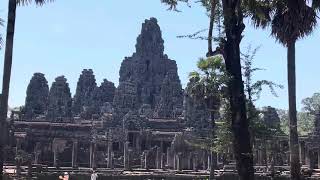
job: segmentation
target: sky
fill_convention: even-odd
[[[166,6],[158,0],[128,0],[124,1],[114,0],[94,0],[88,1],[80,0],[57,0],[53,3],[47,4],[42,7],[38,7],[34,5],[17,7],[16,27],[14,43],[13,62],[9,106],[14,107],[24,104],[27,86],[34,72],[43,72],[50,86],[57,76],[64,75],[68,80],[72,94],[76,91],[76,84],[82,69],[89,68],[93,69],[98,85],[105,78],[118,85],[119,71],[122,60],[127,56],[131,56],[135,49],[136,39],[140,32],[142,23],[151,17],[157,18],[162,31],[162,35],[165,42],[165,52],[170,59],[176,60],[178,67],[178,71],[183,87],[187,84],[189,72],[196,70],[196,63],[200,57],[206,56],[206,41],[176,38],[180,35],[190,34],[202,29],[206,29],[208,25],[208,19],[203,8],[197,4],[191,3],[191,8],[183,4],[178,6],[181,12],[168,11]],[[284,85],[284,89],[277,90],[278,97],[274,97],[266,88],[257,102],[258,107],[269,106],[284,109],[288,107],[287,97],[286,64],[286,49],[276,41],[270,34],[270,29],[264,30],[254,29],[249,20],[245,20],[246,27],[241,45],[242,52],[250,45],[254,47],[261,46],[255,57],[254,66],[267,69],[255,74],[254,79],[259,80],[266,79]],[[297,86],[297,96],[298,110],[302,107],[301,100],[316,92],[320,92],[320,60],[319,56],[320,48],[320,31],[318,27],[311,35],[299,41],[296,46]],[[1,0],[0,5],[0,17],[6,21],[8,0]],[[3,61],[0,61],[0,72],[1,78],[3,71]],[[4,48],[0,52],[0,59],[4,59]],[[0,27],[0,32],[5,36],[5,27]]]

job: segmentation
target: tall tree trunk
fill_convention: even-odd
[[[289,136],[290,158],[290,163],[291,179],[294,180],[300,180],[300,171],[299,150],[298,138],[297,125],[297,120],[296,99],[296,83],[295,62],[295,41],[288,43],[287,56],[287,68],[288,88],[289,110]]]
[[[16,7],[16,0],[9,0],[8,11],[7,28],[6,41],[5,54],[4,63],[2,93],[1,99],[0,114],[0,131],[1,133],[5,133],[8,131],[3,127],[5,127],[7,115],[8,107],[9,88],[11,75],[12,59],[13,49],[14,33],[15,29]],[[6,135],[5,134],[1,134],[0,141],[0,174],[0,180],[2,180],[3,168],[3,148],[6,140],[5,139]]]
[[[231,77],[229,84],[229,90],[230,106],[232,121],[232,129],[234,138],[233,143],[234,152],[237,164],[237,168],[240,180],[253,180],[254,178],[253,160],[252,149],[250,141],[250,136],[247,116],[246,105],[244,90],[244,86],[242,78],[240,56],[240,44],[242,36],[242,33],[245,27],[243,21],[243,17],[240,5],[240,0],[223,0],[223,5],[224,23],[226,34],[226,40],[224,46],[224,55],[226,67],[227,71]]]
[[[210,165],[210,173],[209,180],[214,180],[214,173],[216,164],[215,161],[216,163],[215,153],[212,151],[213,149],[211,149],[210,162],[211,160]],[[215,111],[213,110],[211,110],[210,114],[211,122],[211,126],[212,140],[211,144],[212,148],[214,147],[215,129]]]
[[[216,0],[211,0],[210,3],[211,3],[210,18],[209,28],[208,37],[208,51],[206,56],[209,57],[214,55],[213,49],[212,49],[213,33],[214,21],[216,5]]]

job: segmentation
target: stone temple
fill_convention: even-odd
[[[16,153],[24,153],[32,155],[33,163],[49,166],[64,167],[121,168],[125,169],[140,168],[148,169],[207,170],[211,164],[210,159],[211,153],[205,148],[190,145],[189,139],[202,141],[206,138],[196,132],[207,132],[209,125],[209,116],[203,103],[192,99],[182,87],[177,71],[177,64],[164,53],[164,44],[160,28],[155,17],[144,21],[136,43],[136,52],[129,57],[125,57],[121,65],[119,73],[119,83],[118,87],[106,79],[98,86],[92,69],[84,69],[79,78],[74,96],[71,95],[69,85],[65,76],[58,76],[49,88],[45,75],[41,73],[35,73],[31,79],[28,86],[24,108],[18,112],[13,111],[10,119],[12,146],[16,147]],[[278,164],[290,163],[287,157],[288,145],[288,139],[280,136],[277,140],[267,141],[258,141],[255,150],[255,164],[262,164],[270,160],[265,147],[276,141],[276,145],[281,149],[280,158],[284,160]],[[264,116],[265,123],[275,126],[280,123],[276,110],[268,107]],[[218,162],[234,162],[231,146],[222,154],[218,154]],[[14,156],[8,154],[6,161],[14,161]]]

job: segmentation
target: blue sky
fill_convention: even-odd
[[[125,1],[113,0],[94,0],[88,1],[70,0],[66,1],[56,0],[56,2],[40,7],[33,5],[26,7],[18,7],[17,11],[16,30],[15,38],[11,87],[9,105],[12,107],[24,104],[26,88],[31,77],[34,72],[40,72],[44,73],[50,85],[56,76],[65,75],[69,83],[73,95],[79,75],[84,68],[93,68],[98,84],[105,78],[118,84],[119,72],[120,65],[125,56],[131,56],[135,49],[136,38],[140,31],[142,22],[151,17],[156,17],[161,27],[165,46],[165,52],[172,59],[177,61],[180,78],[184,87],[187,82],[187,77],[189,72],[196,69],[196,61],[206,53],[206,42],[199,40],[180,39],[175,36],[193,33],[207,27],[208,19],[203,8],[196,4],[192,4],[192,9],[184,5],[179,6],[181,13],[167,11],[165,6],[158,0],[129,0]],[[262,94],[261,98],[257,103],[259,107],[269,105],[279,108],[287,109],[286,62],[286,49],[276,42],[268,30],[255,30],[246,19],[247,26],[242,43],[243,51],[250,43],[253,47],[262,45],[256,56],[254,65],[268,70],[256,73],[255,79],[264,79],[271,80],[284,85],[286,89],[278,90],[279,98],[273,97],[266,89]],[[319,54],[320,50],[320,32],[318,27],[312,35],[298,42],[296,47],[297,59],[297,93],[298,109],[302,99],[320,91],[320,82],[319,78],[320,70]],[[0,16],[6,20],[8,0],[2,0],[0,4]],[[0,60],[4,57],[4,48],[0,53]],[[1,61],[0,74],[2,78],[3,61]],[[4,28],[1,28],[1,33],[4,33]]]

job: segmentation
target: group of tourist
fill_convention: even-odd
[[[68,172],[64,172],[64,175],[60,176],[59,175],[59,180],[69,180],[69,176],[70,177]],[[93,180],[97,180],[98,175],[96,171],[92,171],[91,178],[89,179]]]

